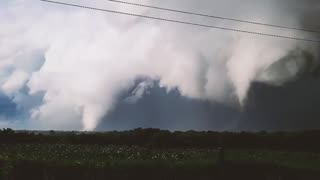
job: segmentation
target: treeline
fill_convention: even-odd
[[[137,129],[128,131],[98,132],[94,133],[80,132],[58,132],[52,131],[40,133],[41,132],[19,132],[8,129],[2,129],[0,132],[0,143],[5,144],[22,144],[26,143],[47,144],[84,144],[107,145],[128,145],[141,146],[153,148],[215,148],[223,146],[223,147],[233,149],[262,149],[294,151],[303,151],[320,152],[320,144],[318,141],[320,138],[320,130],[314,131],[292,132],[276,132],[272,133],[262,132],[255,133],[249,132],[214,132],[210,131],[202,132],[191,131],[183,132],[172,132],[164,130],[154,129]]]

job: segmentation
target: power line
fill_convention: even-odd
[[[301,38],[289,36],[284,36],[280,35],[263,33],[259,32],[249,31],[232,28],[228,28],[217,26],[209,25],[205,24],[195,23],[184,21],[170,19],[144,15],[137,14],[112,10],[98,8],[80,5],[56,1],[46,0],[39,0],[41,1],[49,3],[57,4],[62,5],[74,7],[87,9],[111,13],[137,17],[162,21],[170,22],[175,23],[189,25],[203,27],[223,30],[236,32],[248,34],[252,34],[256,35],[263,36],[278,38],[289,39],[293,40],[309,42],[316,43],[320,43],[320,40],[308,39]]]
[[[307,29],[301,28],[292,27],[279,25],[264,23],[252,21],[237,19],[224,17],[215,15],[211,15],[193,12],[180,10],[168,8],[161,7],[148,5],[137,3],[130,2],[118,0],[105,0],[111,2],[124,4],[136,6],[143,7],[160,10],[168,11],[172,12],[185,14],[198,16],[210,18],[226,20],[237,22],[246,23],[250,24],[266,26],[279,28],[286,29],[301,31],[315,33],[320,33],[320,31],[318,30]]]

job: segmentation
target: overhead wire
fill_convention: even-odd
[[[109,1],[114,3],[118,3],[130,5],[135,6],[148,8],[166,11],[172,12],[185,14],[199,16],[209,18],[219,19],[231,21],[257,25],[273,27],[279,28],[286,29],[301,31],[315,33],[320,33],[320,30],[306,29],[302,28],[292,27],[280,25],[271,24],[245,20],[238,19],[225,17],[221,16],[205,14],[201,13],[193,12],[189,11],[185,11],[176,9],[166,8],[157,6],[153,6],[139,3],[135,3],[126,1],[118,0],[106,0],[104,1]]]
[[[314,39],[309,39],[290,36],[285,36],[281,35],[264,33],[260,32],[243,30],[234,28],[230,28],[205,24],[196,23],[185,21],[171,19],[145,15],[138,14],[127,12],[112,10],[93,7],[82,5],[63,2],[58,1],[44,0],[39,0],[45,2],[50,3],[67,6],[80,8],[98,11],[106,12],[115,14],[119,14],[128,16],[132,16],[142,18],[168,22],[182,24],[195,26],[222,30],[235,32],[263,36],[271,37],[276,38],[288,39],[292,40],[308,42],[315,43],[320,43],[320,40]]]

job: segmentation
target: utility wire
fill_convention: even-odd
[[[142,7],[154,9],[167,11],[185,14],[198,16],[210,18],[226,20],[237,22],[246,23],[250,24],[266,26],[292,30],[308,32],[315,33],[320,33],[320,31],[319,30],[307,29],[293,27],[278,25],[271,24],[258,22],[251,21],[238,19],[224,17],[215,15],[211,15],[193,12],[180,10],[168,8],[161,7],[148,5],[137,3],[130,2],[118,0],[105,0],[111,2],[125,4],[129,5]]]
[[[263,33],[259,32],[249,31],[232,28],[228,28],[224,27],[209,25],[205,24],[195,23],[184,21],[170,19],[144,15],[131,13],[118,11],[105,9],[98,8],[81,5],[68,3],[56,1],[46,0],[39,0],[41,1],[49,3],[57,4],[67,6],[81,8],[99,11],[111,13],[137,17],[162,21],[170,22],[175,23],[189,25],[202,27],[230,31],[248,34],[252,34],[256,35],[263,36],[278,38],[288,39],[292,40],[310,42],[315,43],[319,43],[320,45],[320,40],[310,39],[298,38],[300,37],[284,36],[280,35]]]

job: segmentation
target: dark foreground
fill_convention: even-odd
[[[134,162],[125,165],[98,167],[92,168],[94,167],[85,166],[61,164],[57,162],[25,161],[19,161],[10,164],[10,167],[5,167],[5,169],[11,168],[8,174],[3,175],[2,179],[23,180],[28,179],[36,180],[40,179],[53,180],[71,180],[69,179],[86,180],[121,179],[199,179],[209,180],[216,179],[222,179],[271,180],[318,180],[320,177],[318,172],[306,170],[300,170],[281,167],[266,163],[248,162],[228,162],[221,166],[213,165],[204,166],[197,167],[197,164],[191,167],[180,165],[175,165],[162,163],[140,162]],[[8,164],[1,162],[2,168]]]
[[[316,131],[297,133],[277,133],[269,134],[264,132],[260,133],[225,133],[203,132],[177,132],[173,133],[152,129],[144,130],[140,129],[134,131],[105,133],[47,132],[42,133],[16,132],[9,130],[0,130],[0,179],[21,180],[30,179],[61,180],[65,179],[70,180],[75,179],[79,180],[126,179],[221,179],[251,180],[320,180],[320,153],[318,144],[312,143],[311,137],[316,139],[320,133]],[[219,147],[224,147],[224,151],[219,150]]]

